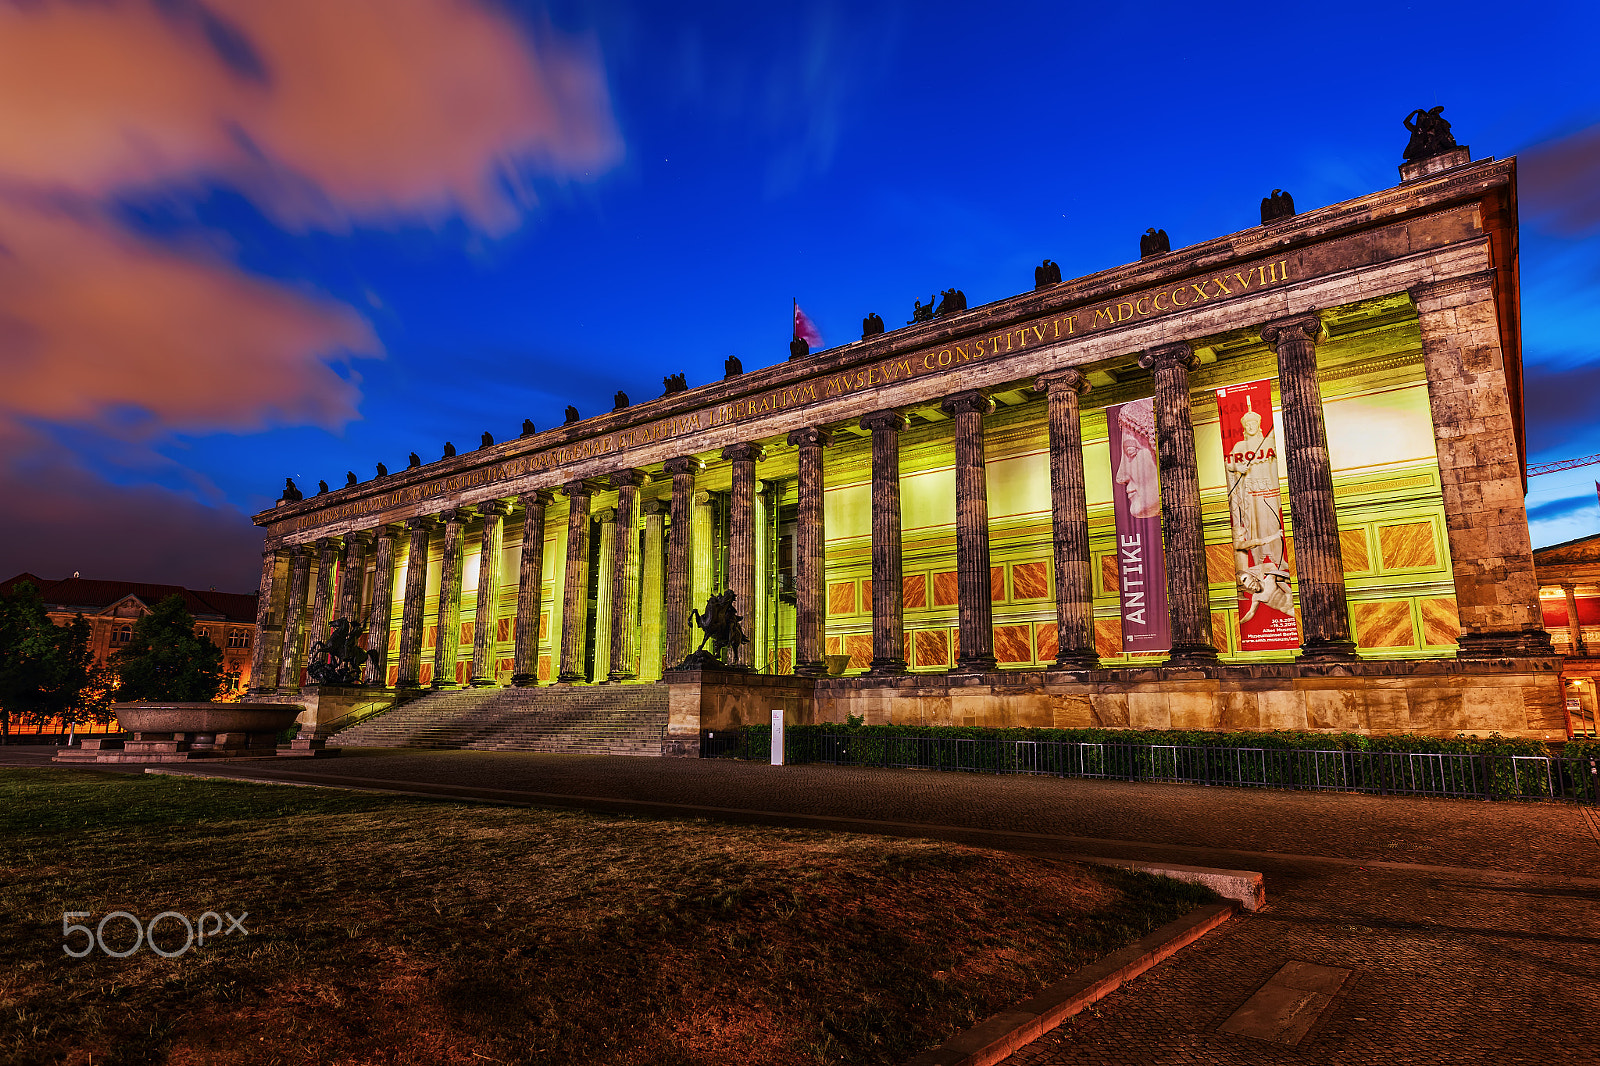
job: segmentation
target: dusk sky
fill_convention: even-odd
[[[935,290],[960,286],[974,306],[1032,288],[1032,267],[1048,255],[1067,279],[1133,260],[1146,227],[1165,227],[1175,248],[1257,225],[1260,198],[1287,188],[1302,212],[1397,184],[1408,111],[1437,104],[1476,158],[1518,156],[1529,461],[1600,453],[1600,84],[1590,75],[1600,10],[1594,3],[1509,6],[1460,3],[1274,6],[1067,4],[532,4],[471,0],[0,0],[0,578],[21,571],[253,590],[262,538],[247,516],[271,506],[288,475],[306,491],[442,450],[559,422],[568,402],[587,416],[607,411],[618,388],[638,402],[660,395],[662,375],[682,370],[692,386],[719,378],[728,354],[751,369],[786,359],[793,297],[834,345],[855,339],[869,310],[895,329]],[[1600,531],[1593,466],[1530,481],[1535,545]]]

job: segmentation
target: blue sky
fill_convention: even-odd
[[[260,537],[246,516],[271,505],[287,475],[308,489],[441,449],[558,422],[568,402],[586,415],[608,410],[614,390],[649,400],[669,371],[703,384],[734,354],[749,368],[785,358],[791,298],[798,298],[831,344],[851,340],[869,310],[898,326],[916,299],[955,285],[976,305],[1031,288],[1031,267],[1049,255],[1069,278],[1132,260],[1145,227],[1165,227],[1176,247],[1255,225],[1260,197],[1285,187],[1302,211],[1396,183],[1407,111],[1439,104],[1475,157],[1521,155],[1524,334],[1532,462],[1600,452],[1600,355],[1591,339],[1600,331],[1600,86],[1579,77],[1600,19],[1593,5],[1320,5],[1301,16],[1189,5],[511,4],[408,0],[360,11],[346,3],[173,0],[11,6],[0,0],[0,113],[24,115],[0,124],[0,284],[0,372],[17,385],[0,401],[1,487],[18,515],[0,534],[0,570],[163,580],[242,591],[255,585]],[[1536,545],[1600,529],[1593,467],[1531,482]]]

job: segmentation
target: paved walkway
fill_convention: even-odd
[[[726,762],[461,751],[433,752],[348,749],[341,758],[183,766],[185,770],[398,790],[501,802],[544,803],[666,816],[694,816],[937,837],[1014,850],[1164,861],[1260,870],[1267,876],[1268,909],[1231,922],[1102,1003],[1085,1018],[1017,1052],[1011,1063],[1361,1063],[1600,1062],[1600,834],[1588,811],[1568,806],[1255,791],[1204,787]],[[1217,1031],[1219,1027],[1290,959],[1351,970],[1351,975],[1304,1038],[1291,1047]]]

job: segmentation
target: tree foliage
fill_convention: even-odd
[[[227,679],[222,666],[223,651],[206,636],[195,632],[194,621],[187,611],[182,597],[175,594],[156,605],[152,611],[135,622],[130,642],[112,658],[120,681],[114,697],[119,701],[144,700],[203,702],[213,700]]]
[[[46,722],[57,718],[70,724],[108,713],[109,701],[104,667],[96,667],[90,645],[91,627],[80,613],[65,627],[51,623],[37,588],[25,581],[6,594],[0,594],[0,731],[9,732],[12,721]]]

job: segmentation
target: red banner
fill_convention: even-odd
[[[1107,407],[1106,412],[1114,486],[1113,497],[1124,653],[1164,652],[1171,648],[1170,625],[1160,524],[1161,520],[1153,397]]]
[[[1231,522],[1237,586],[1241,651],[1298,648],[1300,641],[1293,606],[1292,579],[1287,562],[1277,457],[1280,445],[1272,409],[1270,379],[1216,389]]]

